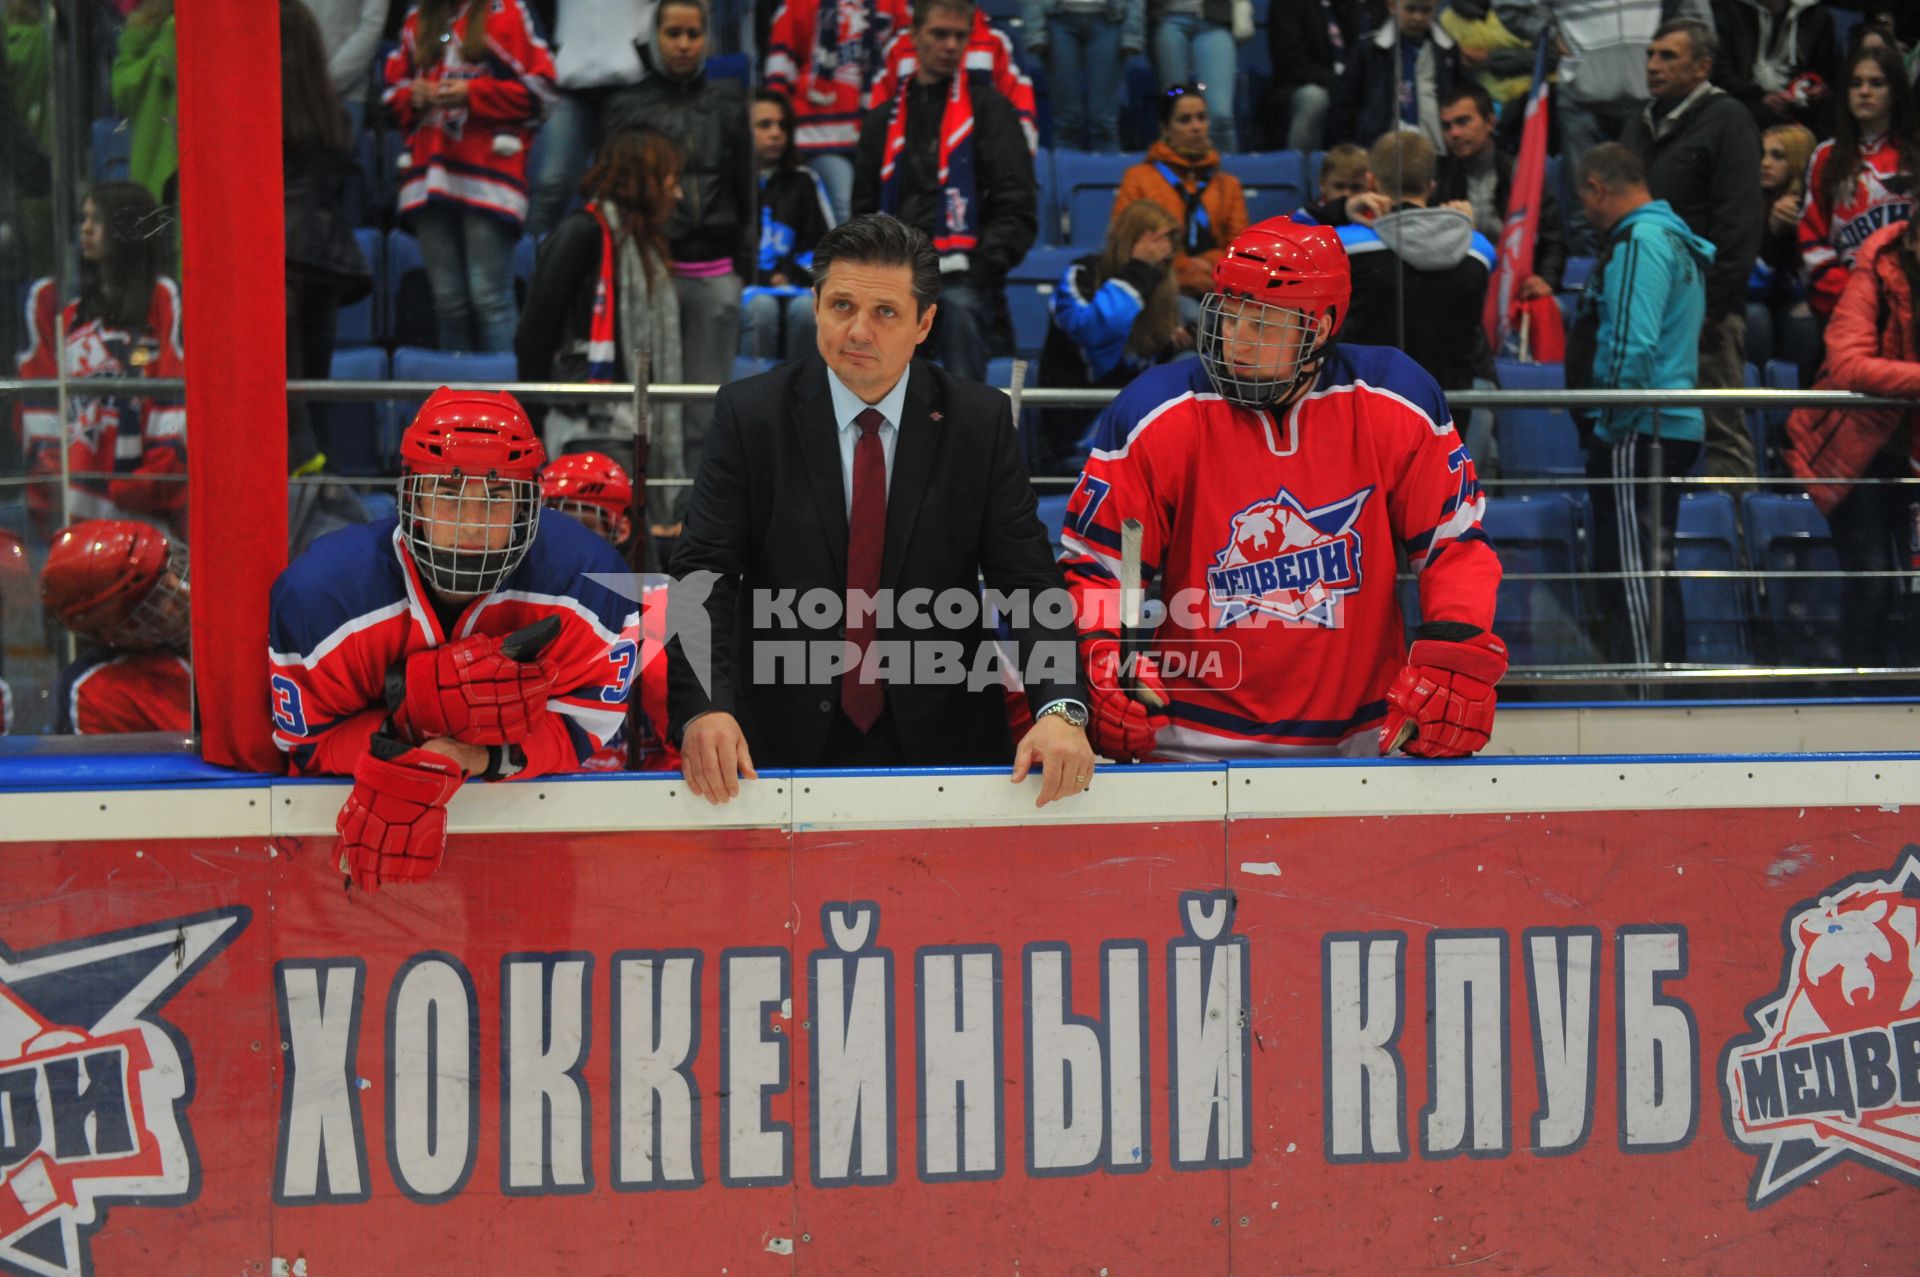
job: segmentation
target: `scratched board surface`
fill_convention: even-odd
[[[1264,820],[1076,827],[456,836],[443,873],[414,890],[343,892],[325,840],[12,844],[0,890],[0,1272],[388,1272],[1362,1273],[1468,1264],[1487,1271],[1772,1271],[1791,1252],[1795,1268],[1911,1271],[1910,1227],[1920,1195],[1920,862],[1910,820],[1890,811],[1828,809]]]

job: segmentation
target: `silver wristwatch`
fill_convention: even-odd
[[[1036,722],[1041,718],[1056,715],[1063,717],[1071,726],[1084,730],[1089,722],[1089,712],[1085,706],[1073,700],[1058,700],[1042,709],[1036,717]]]

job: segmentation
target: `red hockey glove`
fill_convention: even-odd
[[[1084,643],[1082,650],[1091,702],[1088,733],[1098,755],[1122,762],[1138,761],[1151,755],[1157,732],[1170,724],[1170,717],[1163,712],[1151,708],[1122,684],[1119,641],[1111,637],[1098,637]],[[1135,660],[1132,684],[1164,706],[1169,698],[1156,666],[1143,655]]]
[[[385,693],[395,733],[414,745],[443,736],[478,745],[518,744],[525,740],[554,690],[552,663],[537,659],[539,653],[560,631],[559,617],[549,617],[502,639],[478,635],[412,654],[389,671]]]
[[[1495,685],[1507,670],[1508,658],[1504,643],[1488,631],[1463,640],[1421,639],[1412,644],[1407,661],[1387,695],[1389,711],[1380,735],[1381,754],[1391,753],[1405,726],[1413,728],[1413,736],[1403,744],[1407,755],[1426,758],[1463,757],[1487,745],[1497,704]]]
[[[417,881],[428,877],[441,865],[446,839],[446,805],[467,775],[454,760],[432,751],[411,748],[390,737],[377,735],[354,769],[355,785],[337,819],[340,869],[360,888],[373,892],[383,883]]]

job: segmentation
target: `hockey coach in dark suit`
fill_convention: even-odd
[[[1042,772],[1041,803],[1085,790],[1094,774],[1070,608],[1018,449],[1007,397],[912,357],[932,326],[939,289],[938,257],[924,233],[887,215],[853,217],[822,239],[813,253],[818,352],[720,390],[673,571],[682,583],[710,582],[700,636],[682,626],[669,644],[670,716],[690,787],[713,802],[726,802],[755,767],[865,767],[1002,764],[1013,757],[1015,779]],[[1012,746],[991,621],[980,601],[980,580],[1004,600],[1035,725]]]

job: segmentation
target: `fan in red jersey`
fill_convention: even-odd
[[[87,644],[79,659],[62,672],[56,709],[58,730],[83,734],[159,731],[186,733],[191,730],[191,675],[184,655],[188,645],[189,595],[185,549],[156,528],[130,520],[88,520],[57,533],[41,575],[42,604]]]
[[[1806,184],[1807,196],[1799,227],[1799,242],[1807,280],[1809,305],[1822,317],[1831,315],[1843,291],[1859,249],[1871,235],[1886,225],[1910,219],[1914,210],[1914,175],[1920,167],[1920,122],[1901,59],[1877,46],[1857,52],[1843,82],[1844,99],[1838,112],[1834,138],[1820,143],[1810,161]]]
[[[626,567],[611,547],[572,519],[543,510],[538,477],[546,455],[521,406],[508,394],[439,389],[428,399],[402,438],[398,517],[321,536],[274,584],[270,608],[273,734],[298,774],[352,774],[356,783],[339,819],[343,867],[364,887],[423,878],[435,871],[444,853],[446,804],[466,778],[494,781],[578,770],[619,732],[638,657],[638,614],[607,582],[622,579]]]
[[[637,734],[630,754],[627,742],[616,738],[596,752],[585,764],[587,770],[624,770],[632,756],[641,770],[679,770],[679,750],[661,737],[658,727],[666,722],[666,661],[664,642],[667,599],[665,577],[649,578],[641,593],[642,637],[638,685],[641,713],[628,727]],[[627,471],[607,455],[595,452],[568,453],[550,462],[541,473],[542,494],[548,508],[570,515],[625,553],[634,534],[631,513],[633,486]]]
[[[1352,292],[1346,252],[1332,230],[1277,219],[1252,226],[1231,242],[1203,302],[1200,358],[1144,372],[1101,414],[1090,459],[1070,502],[1063,540],[1068,581],[1079,602],[1096,748],[1111,758],[1169,761],[1326,754],[1378,755],[1399,746],[1420,757],[1457,757],[1485,746],[1506,661],[1505,646],[1490,632],[1500,568],[1478,523],[1486,501],[1443,394],[1429,375],[1398,350],[1334,343]],[[1126,666],[1113,609],[1123,521],[1142,523],[1142,576],[1158,577],[1168,616],[1136,666]],[[1395,589],[1396,557],[1402,553],[1419,580],[1422,623],[1409,652]]]

